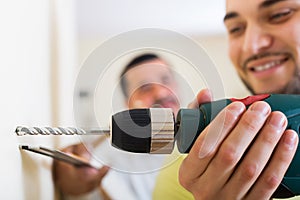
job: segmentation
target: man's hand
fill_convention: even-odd
[[[179,175],[180,183],[193,194],[196,199],[269,199],[280,183],[295,153],[298,142],[298,137],[296,132],[292,130],[286,130],[287,122],[285,115],[280,112],[272,112],[269,105],[265,102],[254,102],[247,110],[241,102],[234,102],[229,105],[222,111],[218,115],[200,135],[194,145],[189,154],[183,162],[180,169]],[[197,99],[199,104],[206,102],[212,98],[208,91],[203,91],[198,94]],[[195,106],[195,101],[191,106]]]
[[[60,161],[54,160],[53,165],[53,179],[55,184],[60,190],[63,194],[72,195],[79,195],[84,194],[90,192],[96,188],[99,187],[102,179],[107,173],[110,167],[105,166],[99,169],[97,169],[90,167],[76,167],[70,164]],[[81,143],[82,144],[73,145],[61,150],[67,153],[76,155],[81,157],[84,159],[89,160],[91,155],[90,155],[85,146]]]

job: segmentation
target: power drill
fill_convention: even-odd
[[[125,151],[137,153],[154,153],[167,154],[173,151],[175,140],[177,143],[177,147],[180,153],[188,153],[199,135],[204,129],[216,116],[223,108],[234,101],[239,101],[244,103],[247,107],[257,101],[264,101],[268,103],[273,111],[280,111],[284,113],[288,120],[287,129],[294,129],[300,137],[300,95],[271,94],[258,95],[250,96],[243,99],[223,99],[200,105],[199,109],[179,109],[176,119],[171,108],[161,108],[135,109],[127,110],[114,114],[111,118],[110,130],[93,130],[74,128],[53,128],[49,127],[43,128],[34,127],[30,128],[22,127],[17,127],[16,131],[17,135],[31,135],[42,134],[46,135],[53,134],[59,135],[64,134],[70,135],[75,134],[85,135],[86,134],[101,134],[110,132],[112,146]],[[272,198],[286,198],[300,195],[300,151],[299,144],[296,153],[281,183],[273,195]]]
[[[204,129],[216,116],[224,107],[234,101],[242,101],[247,107],[256,101],[264,101],[268,103],[273,111],[280,111],[284,113],[288,120],[287,129],[294,129],[300,136],[300,95],[266,94],[260,95],[250,96],[243,99],[225,99],[203,104],[197,109],[180,109],[178,113],[175,121],[171,111],[161,109],[157,110],[152,108],[148,109],[136,109],[124,111],[116,114],[112,117],[111,132],[111,141],[113,146],[122,150],[138,153],[171,153],[174,145],[176,139],[179,152],[184,153],[188,153],[193,145],[198,136]],[[296,153],[279,187],[273,195],[274,198],[285,198],[300,195],[300,151],[299,144]]]

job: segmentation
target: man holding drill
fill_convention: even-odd
[[[223,110],[220,114],[198,138],[189,154],[182,163],[179,172],[179,179],[181,184],[192,193],[195,199],[270,199],[281,181],[294,155],[299,139],[294,130],[285,130],[287,119],[281,112],[271,112],[269,106],[263,102],[255,102],[247,111],[241,103],[233,103]],[[300,94],[300,76],[299,72],[300,62],[300,2],[296,0],[254,0],[250,1],[226,0],[226,14],[224,18],[224,22],[228,32],[229,48],[229,55],[241,79],[253,94],[271,93]],[[165,180],[166,186],[171,185],[172,196],[166,197],[170,199],[182,198],[187,199],[183,196],[180,187],[172,185],[176,180]],[[163,178],[159,178],[156,190],[158,198],[165,193],[159,189]],[[216,123],[224,116],[225,120],[220,131],[220,124]],[[168,178],[168,169],[160,175]],[[219,138],[214,135],[215,131],[219,131]],[[203,103],[199,95],[198,102]]]

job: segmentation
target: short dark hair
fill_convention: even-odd
[[[120,78],[121,88],[123,93],[125,97],[129,97],[127,96],[129,95],[127,91],[128,87],[127,81],[125,77],[126,72],[135,67],[145,62],[153,60],[160,59],[160,57],[155,54],[147,53],[148,54],[143,54],[136,57],[130,62],[125,66],[121,74],[120,73]]]

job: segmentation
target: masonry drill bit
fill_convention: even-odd
[[[31,135],[108,135],[110,134],[110,130],[108,128],[86,129],[71,127],[65,127],[67,128],[59,127],[32,127],[18,126],[15,131],[15,132],[18,136]]]

